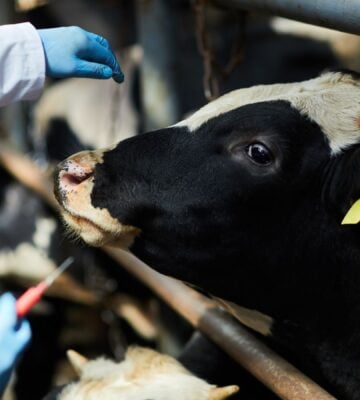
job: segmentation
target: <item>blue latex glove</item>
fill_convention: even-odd
[[[78,77],[83,77],[101,79],[107,79],[112,77],[116,82],[120,83],[125,79],[117,60],[107,40],[100,36],[77,27],[61,27],[63,28],[43,29],[38,30],[44,49],[46,61],[46,74],[51,77],[55,78]]]
[[[0,398],[1,398],[9,380],[13,369],[19,357],[30,341],[31,337],[31,332],[30,325],[27,320],[18,320],[16,313],[16,300],[11,294],[7,293],[0,297]]]

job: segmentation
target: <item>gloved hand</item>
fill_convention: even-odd
[[[23,320],[19,321],[17,318],[15,305],[16,301],[14,297],[11,294],[7,293],[0,297],[0,399],[10,378],[12,370],[15,365],[18,358],[30,341],[31,337],[31,331],[30,326],[27,320]]]
[[[38,30],[44,49],[46,61],[46,74],[51,77],[57,78],[74,77],[84,77],[100,79],[107,79],[111,77],[117,82],[120,83],[125,79],[117,60],[107,40],[100,36],[77,27],[61,27],[63,28],[43,29]]]

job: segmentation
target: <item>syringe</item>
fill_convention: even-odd
[[[74,259],[73,257],[69,257],[54,271],[44,280],[35,286],[28,289],[17,299],[16,304],[16,310],[18,318],[22,318],[29,312],[32,307],[40,301],[44,293],[49,286],[56,280],[58,276],[62,273],[73,263]]]

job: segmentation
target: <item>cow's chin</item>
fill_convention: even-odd
[[[105,229],[94,222],[92,220],[85,217],[74,215],[67,211],[63,210],[62,212],[62,216],[66,224],[70,234],[81,238],[88,244],[95,247],[98,247],[106,245],[112,246],[126,250],[131,246],[136,236],[138,235],[139,231],[135,228],[123,226],[123,229],[117,229],[113,231]]]

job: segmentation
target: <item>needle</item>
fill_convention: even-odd
[[[17,299],[16,304],[16,308],[17,316],[20,318],[24,317],[30,310],[33,306],[39,302],[47,288],[52,285],[52,284],[58,277],[62,273],[74,262],[74,257],[69,257],[54,271],[46,278],[41,282],[35,286],[31,287],[27,290]]]

